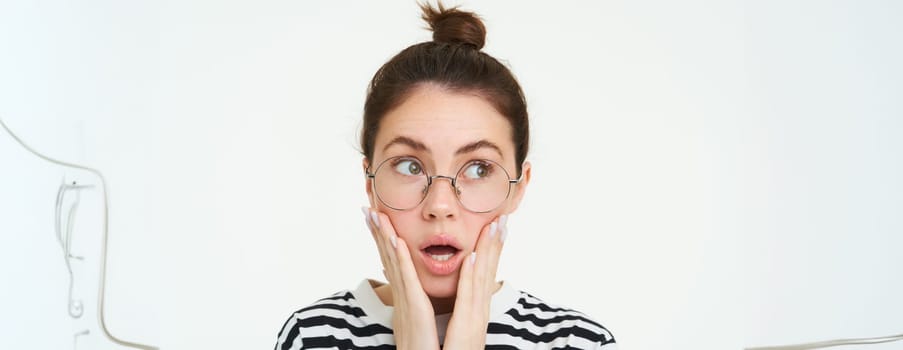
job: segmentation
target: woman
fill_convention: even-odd
[[[497,264],[507,234],[507,215],[515,211],[529,183],[531,167],[525,160],[530,140],[526,104],[521,88],[509,70],[492,57],[480,51],[485,41],[485,27],[476,15],[453,8],[447,10],[440,4],[437,9],[422,4],[423,16],[434,32],[433,41],[409,46],[381,67],[372,79],[365,104],[361,144],[370,208],[363,208],[364,217],[376,243],[388,284],[365,279],[355,290],[340,292],[293,313],[279,333],[276,349],[340,348],[423,349],[498,349],[555,348],[613,349],[617,346],[609,331],[580,312],[550,305],[534,297],[495,280]]]

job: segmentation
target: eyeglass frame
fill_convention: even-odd
[[[516,185],[523,181],[524,175],[523,170],[518,179],[511,179],[506,168],[497,162],[487,159],[473,159],[466,162],[459,168],[454,177],[443,175],[429,175],[429,172],[424,166],[423,171],[427,180],[426,191],[418,203],[407,209],[402,209],[396,208],[390,205],[383,200],[376,189],[375,176],[375,171],[378,171],[387,162],[394,159],[403,158],[411,158],[417,160],[420,164],[424,164],[419,158],[411,156],[393,156],[380,162],[373,173],[369,172],[373,166],[369,166],[365,172],[365,177],[372,181],[374,192],[378,200],[389,208],[398,211],[404,211],[411,210],[422,204],[424,200],[428,197],[432,183],[434,178],[447,179],[455,192],[455,196],[459,204],[465,209],[474,213],[487,213],[497,209],[503,205],[506,200],[510,197],[512,185]],[[458,174],[469,165],[475,161],[484,162],[489,162],[498,166],[504,172],[508,182],[508,189],[505,198],[494,208],[484,211],[476,211],[469,208],[461,201],[460,192],[456,185]]]

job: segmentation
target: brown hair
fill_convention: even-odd
[[[480,18],[471,12],[462,11],[455,7],[446,9],[440,2],[437,10],[427,3],[419,4],[423,12],[422,17],[429,25],[433,33],[433,41],[416,44],[405,49],[386,62],[376,73],[370,82],[364,108],[363,125],[361,136],[362,154],[369,159],[373,158],[375,140],[382,118],[390,111],[401,104],[416,87],[425,84],[435,84],[448,91],[477,94],[490,102],[499,113],[506,117],[511,127],[518,178],[529,147],[529,125],[525,98],[519,84],[508,68],[491,56],[481,51],[485,42],[486,30]]]

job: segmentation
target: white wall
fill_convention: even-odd
[[[624,349],[717,349],[903,333],[903,285],[901,239],[903,199],[903,107],[901,103],[901,5],[880,1],[634,2],[498,2],[464,2],[485,18],[489,33],[486,51],[508,62],[526,90],[532,120],[534,177],[522,208],[513,218],[500,276],[541,298],[585,311],[610,328]],[[111,188],[111,263],[108,316],[118,336],[171,349],[270,348],[281,324],[292,311],[328,294],[381,275],[378,257],[359,217],[365,198],[356,139],[366,85],[375,70],[400,49],[428,38],[413,1],[123,2],[97,0],[76,3],[17,1],[0,3],[0,118],[43,153],[95,166],[105,172]],[[1,234],[4,251],[33,251],[24,270],[21,255],[3,254],[3,308],[19,303],[14,314],[1,317],[3,328],[30,329],[21,322],[38,314],[60,318],[48,301],[65,300],[65,289],[48,293],[66,281],[58,261],[35,258],[56,253],[49,222],[59,170],[29,158],[5,136],[0,136]],[[43,333],[51,345],[64,344],[71,334],[64,317]],[[32,346],[20,337],[2,337],[0,345]],[[19,206],[41,191],[51,196]],[[51,275],[38,284],[29,277]]]
[[[160,185],[150,151],[158,141],[146,128],[156,116],[159,60],[158,29],[160,25],[157,6],[150,3],[126,3],[111,1],[0,1],[0,118],[31,146],[51,157],[99,168],[107,178],[111,207],[106,319],[112,333],[127,340],[161,343],[162,300],[161,262],[160,240],[149,213],[158,208],[149,199]],[[76,295],[85,303],[85,314],[75,321],[66,314],[69,277],[53,230],[54,204],[57,189],[63,179],[99,186],[99,179],[86,172],[52,165],[28,154],[0,129],[0,311],[0,349],[38,349],[73,348],[73,334],[88,329],[91,334],[78,340],[79,349],[116,349],[101,336],[97,318],[102,199],[97,188],[83,192],[74,227],[73,253],[85,256],[85,262],[73,262]]]
[[[903,240],[903,72],[902,3],[885,1],[799,1],[795,2],[752,2],[747,5],[746,57],[749,77],[748,109],[740,136],[744,140],[732,148],[739,159],[737,181],[743,189],[736,205],[743,213],[738,221],[743,237],[746,343],[787,343],[819,339],[903,334],[903,256],[899,249]],[[875,348],[898,349],[902,345],[898,342]]]

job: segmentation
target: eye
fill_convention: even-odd
[[[394,163],[394,170],[399,173],[404,175],[415,176],[422,174],[422,168],[420,164],[416,160],[408,159],[401,159]]]
[[[489,177],[492,173],[492,166],[490,163],[480,162],[475,162],[470,164],[464,169],[463,174],[467,179],[477,180]]]

